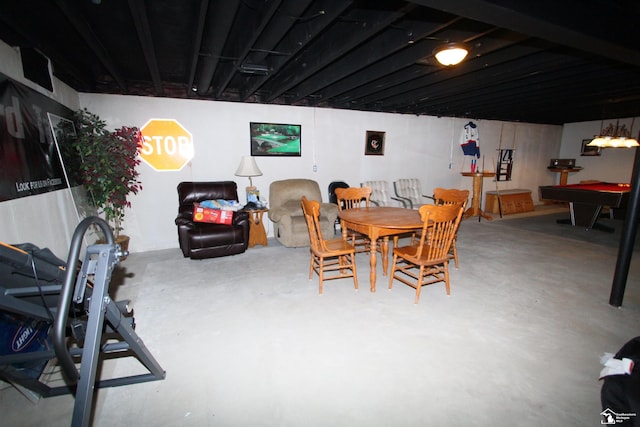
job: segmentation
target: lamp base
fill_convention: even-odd
[[[247,187],[246,188],[246,198],[248,204],[250,202],[259,203],[259,196],[260,194],[258,189],[254,186],[249,186]]]

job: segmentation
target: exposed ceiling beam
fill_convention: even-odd
[[[203,48],[200,53],[202,56],[199,74],[196,79],[197,83],[197,93],[204,96],[208,91],[212,83],[213,77],[221,57],[223,49],[241,1],[242,0],[227,0],[222,4],[218,3],[216,8],[209,7],[207,11],[209,26],[205,30],[205,34]]]
[[[234,61],[235,63],[230,67],[226,67],[222,73],[221,77],[217,79],[217,85],[215,93],[216,98],[220,97],[237,71],[237,68],[242,64],[252,48],[274,15],[278,10],[283,0],[273,0],[264,11],[257,11],[255,18],[260,22],[256,27],[243,28],[243,37],[234,39],[236,43],[241,44],[239,48],[239,53]],[[259,12],[263,12],[262,16]]]
[[[387,57],[413,47],[415,41],[428,36],[441,27],[442,22],[412,22],[408,20],[401,20],[391,29],[384,31],[331,64],[325,67],[315,75],[313,80],[309,80],[304,82],[296,88],[297,96],[293,102],[297,101],[326,87],[360,70],[370,68],[374,69],[379,65],[375,62],[382,61]],[[397,70],[394,63],[386,62],[385,70],[388,74]],[[421,51],[423,56],[430,51]],[[397,64],[401,68],[406,64]]]
[[[95,34],[84,18],[79,14],[75,5],[71,4],[66,0],[55,0],[56,4],[73,25],[80,34],[84,40],[113,78],[117,83],[121,90],[126,93],[127,89],[126,81],[123,75],[112,59],[109,54],[104,48],[100,40]]]
[[[200,53],[205,26],[209,1],[210,0],[200,0],[200,5],[198,9],[197,22],[194,34],[192,47],[191,60],[189,68],[189,75],[186,87],[187,92],[187,96],[194,96],[194,84],[197,67],[200,57]]]
[[[274,47],[274,50],[287,53],[288,55],[269,56],[267,64],[272,72],[266,76],[257,76],[251,79],[245,79],[241,96],[241,100],[245,100],[265,84],[272,76],[273,72],[280,70],[292,57],[302,50],[325,28],[329,25],[351,5],[352,0],[321,0],[315,2],[307,11],[307,17],[300,17],[289,33]]]
[[[466,40],[469,36],[469,32],[458,30],[447,30],[438,34],[438,37],[430,37],[426,35],[421,38],[416,36],[417,41],[397,52],[389,54],[371,66],[365,67],[325,88],[316,94],[318,103],[323,100],[339,96],[349,90],[352,94],[358,91],[365,91],[370,94],[373,88],[379,84],[367,85],[374,81],[396,73],[401,73],[403,69],[419,62],[423,65],[425,74],[429,72],[428,68],[433,67],[442,68],[431,59],[432,52],[435,48],[443,43],[443,37],[447,40]],[[521,41],[524,36],[517,38],[492,38],[485,41],[477,41],[470,53],[473,57],[481,56],[488,52],[503,48],[507,45]],[[413,74],[410,79],[416,78]],[[393,81],[397,79],[392,77]]]
[[[0,4],[0,18],[2,25],[8,28],[26,42],[18,43],[21,46],[34,48],[49,58],[51,63],[60,64],[60,71],[52,66],[54,75],[59,71],[67,77],[73,79],[77,88],[85,90],[90,90],[93,85],[93,77],[75,65],[72,61],[68,60],[64,52],[64,47],[56,43],[52,43],[52,39],[46,39],[38,38],[34,33],[29,31],[24,15],[19,12],[14,10],[16,4],[4,2]]]
[[[637,43],[637,14],[615,14],[606,10],[607,2],[603,2],[598,11],[599,16],[589,16],[582,20],[576,18],[576,14],[580,14],[581,4],[572,2],[563,2],[555,0],[537,0],[533,2],[513,0],[410,0],[414,3],[459,15],[526,34],[559,44],[624,63],[640,66],[640,55],[636,49],[622,45],[619,40],[612,39],[612,35],[632,27],[636,38],[626,42]],[[611,25],[595,35],[593,31],[585,32],[584,28],[591,23],[596,26]],[[609,20],[604,17],[610,13],[614,14]]]
[[[369,38],[390,25],[416,6],[408,5],[397,11],[387,12],[383,11],[355,9],[344,17],[340,22],[335,24],[340,34],[337,38],[343,42],[336,46],[336,40],[321,36],[314,44],[314,49],[305,52],[293,61],[289,62],[278,78],[269,81],[267,88],[269,95],[266,102],[271,102],[288,90],[320,70],[334,60],[345,54]]]
[[[129,7],[134,20],[138,38],[142,48],[154,88],[157,95],[163,95],[163,90],[162,83],[159,70],[153,40],[150,31],[150,27],[144,2],[137,0],[129,0]]]

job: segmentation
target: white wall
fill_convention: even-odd
[[[420,116],[299,107],[92,94],[80,94],[81,105],[102,117],[113,128],[123,125],[143,126],[150,118],[174,118],[192,133],[194,141],[194,159],[180,172],[156,172],[144,162],[141,167],[142,191],[131,199],[132,207],[126,214],[125,232],[132,237],[131,252],[177,247],[177,234],[174,220],[177,210],[177,188],[178,182],[192,180],[236,180],[240,189],[240,199],[244,202],[244,189],[249,179],[233,176],[241,157],[250,153],[249,121],[302,124],[302,156],[282,158],[256,157],[263,175],[252,180],[267,201],[270,183],[277,180],[302,177],[316,180],[320,186],[324,199],[328,200],[327,187],[331,181],[341,180],[355,186],[366,180],[387,180],[391,184],[395,179],[416,177],[421,180],[424,192],[430,194],[434,187],[472,188],[471,179],[460,176],[461,169],[469,170],[469,158],[465,159],[459,146],[461,131],[469,120]],[[503,136],[503,147],[512,147],[517,129],[513,181],[500,183],[500,189],[515,188],[531,188],[537,203],[537,186],[552,183],[555,177],[546,170],[550,158],[556,157],[559,150],[562,128],[554,126],[477,120],[483,157],[478,162],[487,170],[493,170],[501,132]],[[364,156],[365,134],[367,130],[386,131],[384,156]],[[485,190],[495,190],[495,181],[486,178]],[[272,225],[266,220],[267,232],[272,235]],[[312,171],[315,163],[318,172]]]
[[[612,148],[602,149],[600,156],[580,156],[582,139],[591,139],[601,131],[602,121],[591,121],[565,124],[563,130],[560,158],[575,158],[577,166],[583,166],[583,170],[577,173],[570,173],[568,177],[568,183],[576,183],[582,180],[597,180],[616,183],[629,183],[631,179],[635,149],[619,148]],[[620,125],[624,124],[634,132],[633,136],[637,138],[637,128],[632,129],[632,118],[620,119]],[[605,127],[610,123],[616,124],[616,120],[604,120]]]

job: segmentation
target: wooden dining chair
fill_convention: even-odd
[[[419,301],[422,286],[439,282],[445,282],[447,295],[450,295],[450,285],[448,265],[450,259],[449,252],[465,208],[454,205],[424,205],[419,210],[423,224],[418,244],[394,248],[392,267],[389,284],[391,290],[395,279],[416,289],[415,304]]]
[[[447,205],[451,204],[459,206],[465,210],[469,199],[470,194],[468,190],[434,188],[434,195],[435,203],[439,205]],[[457,231],[451,246],[450,257],[454,259],[456,269],[459,268],[459,264],[457,248]]]
[[[327,280],[352,277],[354,282],[354,286],[357,291],[358,287],[355,257],[355,247],[343,238],[327,240],[323,238],[319,222],[320,208],[320,203],[314,200],[308,200],[304,195],[301,202],[304,215],[308,228],[310,240],[310,252],[311,256],[309,274],[309,280],[312,280],[314,270],[319,278],[319,293],[323,294],[323,282]]]
[[[347,209],[352,209],[370,206],[370,197],[372,191],[370,187],[350,187],[346,188],[335,188],[336,200],[339,211]],[[348,230],[347,233],[352,244],[356,248],[356,252],[366,252],[370,251],[370,239],[365,235],[356,231]],[[343,230],[345,229],[344,223],[340,223]]]

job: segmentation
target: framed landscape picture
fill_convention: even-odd
[[[366,131],[365,155],[384,155],[385,132],[375,131]]]
[[[301,125],[293,124],[261,123],[257,122],[250,122],[250,132],[251,156],[301,156]]]
[[[586,145],[588,144],[593,140],[589,139],[584,139],[583,141],[582,139],[581,152],[581,156],[600,156],[601,154],[601,147],[593,146],[594,147]]]

